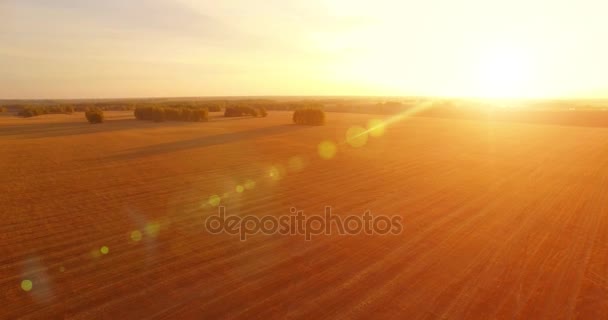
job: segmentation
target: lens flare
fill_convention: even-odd
[[[137,242],[141,240],[142,238],[142,234],[139,230],[135,230],[130,233],[130,237],[133,241]]]
[[[245,188],[241,185],[237,185],[235,189],[237,193],[241,193],[243,192]]]
[[[420,103],[413,107],[406,110],[383,121],[380,121],[379,125],[372,127],[370,127],[364,132],[369,133],[374,130],[374,128],[382,127],[385,128],[390,125],[407,119],[425,111],[433,107],[434,106],[433,102],[429,101],[425,101]]]
[[[251,190],[256,187],[256,182],[250,179],[248,179],[244,184],[245,189],[250,190]]]
[[[385,131],[385,125],[383,121],[379,119],[372,119],[368,122],[367,126],[369,134],[372,137],[380,137],[384,135]]]
[[[321,158],[326,159],[326,160],[331,159],[335,156],[337,152],[337,148],[335,144],[332,142],[327,140],[322,142],[318,145],[318,153]]]
[[[109,247],[105,246],[102,246],[100,249],[101,254],[105,255],[109,253]]]
[[[33,287],[33,282],[31,280],[27,279],[23,280],[22,279],[21,285],[21,289],[27,292],[31,291]]]
[[[268,176],[274,180],[279,180],[283,178],[285,174],[285,170],[283,167],[279,166],[272,166],[269,171]]]
[[[145,227],[144,231],[145,231],[146,234],[152,237],[156,237],[158,234],[160,230],[160,224],[156,223],[148,223]]]
[[[274,167],[272,167],[269,172],[269,177],[277,179],[279,175],[278,170]]]
[[[354,126],[350,128],[349,128],[346,133],[346,139],[347,143],[353,147],[358,148],[363,146],[367,143],[368,137],[368,133],[366,129],[362,127],[358,126]]]
[[[221,198],[217,195],[213,195],[209,197],[208,201],[209,205],[214,206],[212,207],[217,207],[220,203],[221,202]]]

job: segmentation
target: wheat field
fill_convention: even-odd
[[[608,129],[519,123],[412,117],[393,123],[381,137],[371,137],[358,149],[344,142],[346,131],[354,125],[364,126],[376,115],[328,113],[325,127],[293,126],[290,112],[271,112],[267,118],[213,118],[209,123],[147,122],[133,120],[132,112],[106,112],[105,124],[89,125],[81,114],[40,116],[32,118],[0,117],[0,199],[2,209],[0,271],[0,318],[189,318],[243,317],[248,318],[383,318],[416,319],[452,318],[507,319],[599,319],[608,314],[608,148]],[[404,229],[400,235],[318,235],[309,242],[298,236],[256,234],[243,241],[231,235],[207,233],[204,220],[217,211],[208,201],[216,196],[231,215],[282,215],[294,206],[308,213],[322,213],[325,206],[332,206],[336,214],[362,215],[367,209],[376,214],[401,215]],[[338,152],[328,160],[319,156],[318,145],[324,141],[334,141]],[[23,280],[30,280],[29,292],[23,289]],[[238,185],[249,186],[236,193]]]

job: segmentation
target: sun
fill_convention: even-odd
[[[531,67],[529,55],[523,49],[519,48],[504,46],[495,46],[482,51],[476,62],[476,69],[474,73],[476,85],[475,94],[480,97],[491,98],[512,98],[525,97],[533,90],[531,80]]]

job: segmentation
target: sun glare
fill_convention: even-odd
[[[491,98],[513,98],[524,97],[533,90],[531,80],[531,67],[529,58],[523,49],[510,47],[498,46],[483,50],[478,61],[475,75],[477,84],[474,90],[473,95],[480,97]]]

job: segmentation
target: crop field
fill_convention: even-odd
[[[81,113],[42,115],[30,118],[0,116],[0,318],[141,319],[211,319],[219,317],[266,318],[527,319],[602,319],[608,312],[608,128],[406,116],[364,139],[345,139],[352,128],[367,127],[370,120],[390,120],[390,115],[327,113],[324,126],[293,125],[291,111],[271,111],[266,118],[224,117],[212,111],[209,122],[166,122],[136,121],[132,111],[106,111],[104,124],[90,125]],[[223,206],[229,215],[277,216],[290,214],[290,207],[320,216],[328,205],[336,215],[362,215],[368,210],[377,215],[399,215],[403,228],[399,234],[314,235],[308,242],[302,235],[251,234],[242,242],[237,235],[208,232],[205,221]]]

